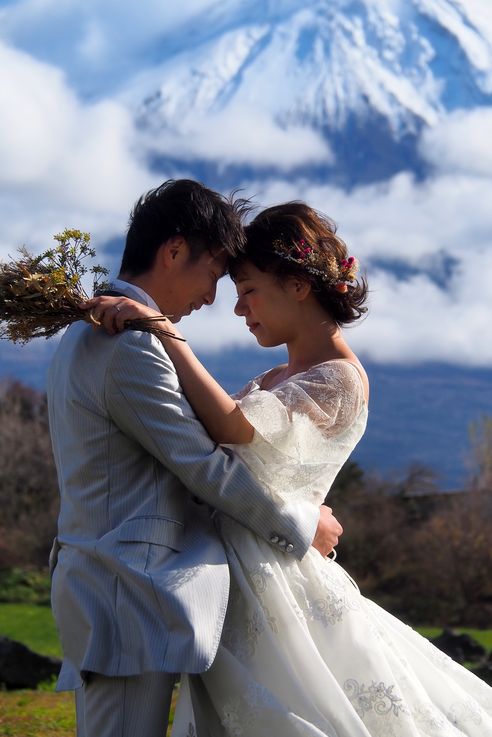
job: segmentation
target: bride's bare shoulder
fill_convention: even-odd
[[[287,368],[287,364],[282,364],[271,369],[261,376],[260,389],[268,389],[277,384],[278,382],[279,375]]]

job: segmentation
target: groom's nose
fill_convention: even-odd
[[[234,308],[234,313],[238,316],[244,316],[245,312],[245,306],[241,298],[242,297],[239,297]]]
[[[203,296],[204,304],[209,305],[213,304],[215,300],[217,288],[217,284],[213,284],[215,285],[207,292],[207,294]]]

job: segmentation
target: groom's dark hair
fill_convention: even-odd
[[[191,258],[196,259],[206,250],[224,249],[231,256],[239,255],[244,250],[245,238],[242,223],[242,219],[246,204],[244,200],[228,198],[193,180],[182,179],[166,181],[158,187],[141,196],[131,212],[120,272],[136,276],[150,270],[153,266],[158,249],[171,237],[181,235],[185,238],[190,248]]]

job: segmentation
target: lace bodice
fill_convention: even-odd
[[[255,429],[253,441],[249,444],[232,446],[257,478],[271,493],[284,499],[303,498],[319,505],[323,501],[338,472],[362,436],[367,422],[367,411],[360,374],[354,365],[344,360],[332,360],[315,366],[305,372],[293,375],[270,390],[261,390],[262,373],[234,396],[242,411]]]

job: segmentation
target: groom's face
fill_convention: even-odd
[[[185,258],[178,259],[174,265],[170,280],[166,280],[166,286],[160,307],[166,310],[166,314],[172,315],[172,321],[177,322],[183,317],[189,315],[193,310],[198,310],[204,305],[210,305],[215,301],[217,282],[225,273],[227,261],[226,254],[221,249],[212,253],[207,250],[193,259],[188,251]]]

